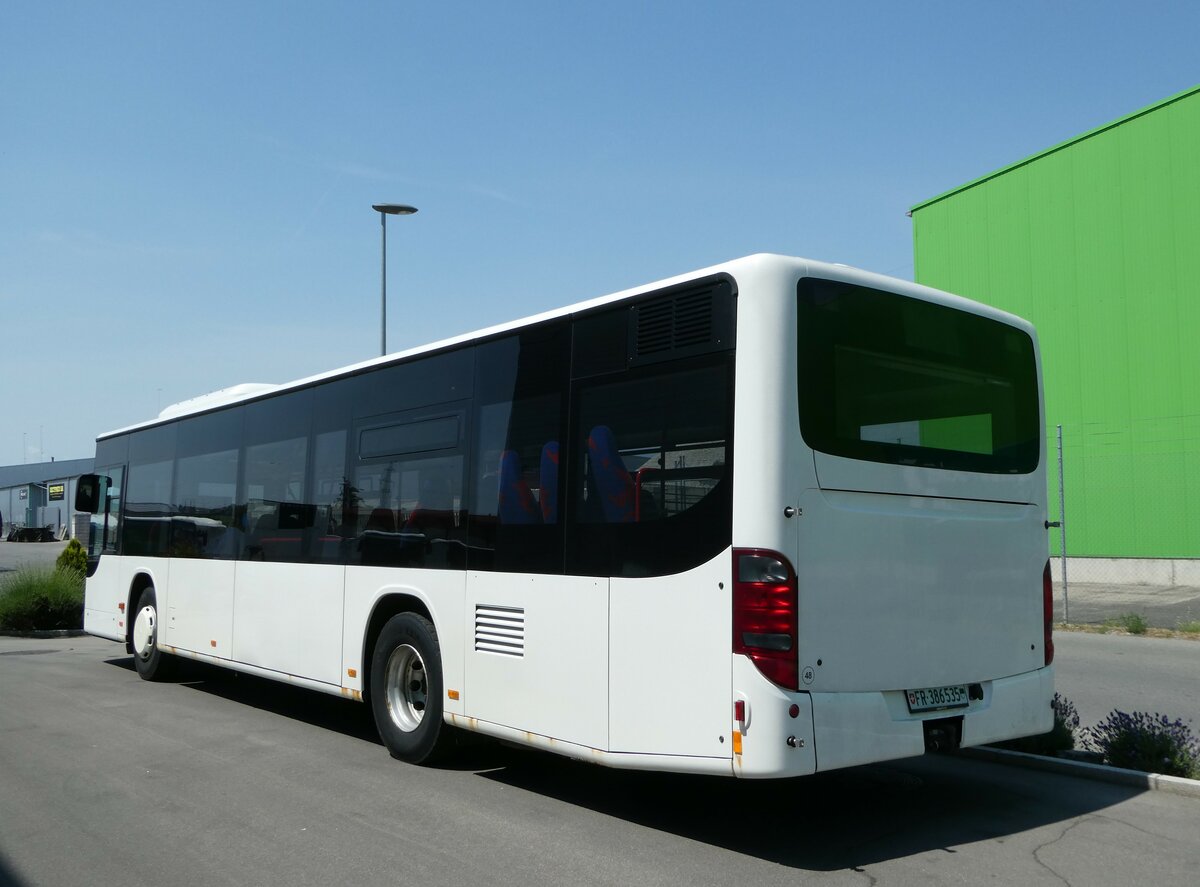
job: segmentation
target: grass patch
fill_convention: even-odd
[[[1183,633],[1188,634],[1200,634],[1200,620],[1191,620],[1178,623],[1178,630]]]
[[[1144,616],[1138,613],[1128,612],[1105,621],[1104,625],[1110,628],[1121,629],[1131,634],[1140,635],[1146,634],[1149,626]]]
[[[1098,634],[1122,633],[1123,629],[1114,625],[1089,623],[1054,623],[1054,632],[1068,632]],[[1187,632],[1180,629],[1167,629],[1148,627],[1140,637],[1153,638],[1169,638],[1189,640],[1200,642],[1200,632]]]
[[[0,579],[0,630],[23,631],[78,629],[82,627],[84,574],[77,570],[66,568],[28,567]]]

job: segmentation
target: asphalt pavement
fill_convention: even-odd
[[[208,669],[171,684],[141,682],[120,645],[87,637],[46,639],[0,638],[0,885],[117,887],[155,883],[297,887],[328,884],[519,885],[523,887],[630,884],[658,887],[720,885],[1011,884],[1192,884],[1200,867],[1200,800],[958,757],[928,756],[789,780],[763,782],[612,770],[490,743],[471,746],[440,768],[411,767],[392,760],[376,738],[367,706],[281,684]]]
[[[1158,713],[1190,723],[1193,734],[1200,738],[1200,640],[1142,637],[1115,633],[1105,634],[1060,631],[1055,634],[1055,689],[1075,706],[1084,729],[1105,720],[1113,710]]]
[[[53,566],[58,556],[66,547],[68,543],[64,542],[36,543],[11,543],[0,539],[0,574],[19,569],[26,566]]]
[[[1183,623],[1200,621],[1200,588],[1189,586],[1128,585],[1086,583],[1069,583],[1065,592],[1061,585],[1055,585],[1055,621],[1084,625],[1098,625],[1131,614],[1141,615],[1150,627],[1176,630]]]

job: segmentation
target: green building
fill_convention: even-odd
[[[1051,513],[1056,514],[1055,425],[1063,426],[1068,556],[1147,559],[1170,570],[1169,583],[1194,583],[1200,574],[1200,555],[1200,85],[912,207],[915,280],[987,303],[1030,319],[1038,327],[1045,372]]]

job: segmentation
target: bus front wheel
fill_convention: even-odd
[[[169,678],[174,664],[170,656],[163,653],[158,644],[159,621],[156,597],[153,587],[147,587],[142,592],[135,607],[135,614],[131,632],[131,644],[133,648],[135,667],[140,677],[149,681],[161,681]]]
[[[432,622],[415,613],[402,613],[392,617],[384,626],[373,650],[370,683],[370,696],[374,718],[381,738],[393,757],[414,764],[428,763],[436,759],[445,749],[450,732],[443,722],[443,685],[439,642]]]

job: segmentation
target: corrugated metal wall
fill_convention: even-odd
[[[1044,359],[1051,455],[1055,424],[1063,424],[1071,555],[1122,557],[1200,557],[1200,86],[912,209],[916,280],[1029,317],[1038,328]]]

